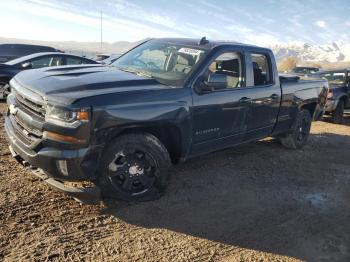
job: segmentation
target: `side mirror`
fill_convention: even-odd
[[[227,88],[227,76],[223,74],[222,74],[212,73],[214,74],[209,74],[208,78],[205,82],[204,80],[204,88],[206,88],[212,91],[217,90],[223,89]]]
[[[20,66],[24,69],[32,69],[32,64],[30,62],[26,62],[24,63]]]

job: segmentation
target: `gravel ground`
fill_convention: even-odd
[[[344,125],[336,125],[325,122],[314,123],[308,145],[302,150],[295,151],[285,149],[274,140],[266,140],[197,158],[171,169],[172,180],[164,197],[156,201],[137,204],[130,204],[109,200],[94,206],[81,205],[72,199],[50,188],[11,159],[4,136],[3,117],[0,118],[0,260],[8,261],[224,261],[350,261],[350,189],[350,113]],[[0,111],[4,112],[5,104],[1,103]]]

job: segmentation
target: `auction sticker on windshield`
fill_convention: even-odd
[[[178,52],[191,55],[196,56],[200,55],[200,54],[204,52],[201,50],[189,48],[183,48],[185,47],[181,48],[180,48]]]

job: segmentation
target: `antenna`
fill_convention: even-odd
[[[103,48],[103,29],[102,31],[103,27],[103,23],[102,25],[103,21],[103,15],[102,10],[100,13],[101,17],[100,15],[101,20],[100,23],[101,21],[100,26],[101,24],[100,33],[100,51],[102,54]]]
[[[204,37],[202,37],[198,43],[198,45],[204,45],[209,43],[210,42],[206,39],[205,35]]]

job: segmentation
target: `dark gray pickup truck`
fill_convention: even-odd
[[[336,70],[322,71],[318,73],[320,77],[329,80],[329,89],[327,102],[326,107],[326,114],[331,115],[331,120],[335,123],[339,124],[343,122],[344,109],[350,107],[350,69],[338,69]]]
[[[91,181],[100,188],[102,195],[130,201],[140,201],[154,199],[160,196],[168,180],[168,169],[172,163],[177,163],[200,155],[271,136],[277,138],[288,148],[300,148],[306,143],[310,130],[311,121],[320,118],[324,111],[329,83],[325,80],[304,81],[296,77],[278,76],[273,53],[268,49],[232,42],[211,42],[202,37],[201,41],[190,39],[155,39],[145,42],[126,53],[110,66],[84,65],[30,70],[18,74],[10,83],[12,92],[7,99],[9,109],[5,118],[5,127],[12,154],[21,163],[29,167],[50,184],[77,197],[89,197],[92,189],[74,189],[64,186],[64,181]]]

